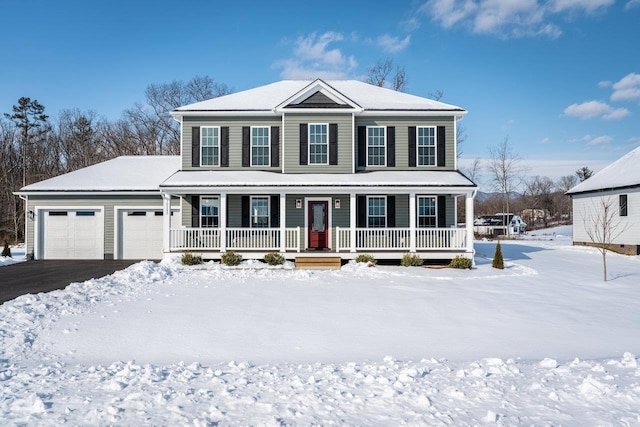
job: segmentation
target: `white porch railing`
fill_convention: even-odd
[[[356,228],[356,250],[398,250],[407,251],[411,249],[411,228]],[[416,250],[449,249],[464,250],[466,246],[466,230],[455,228],[420,228],[415,230],[416,236]],[[337,251],[351,250],[351,229],[336,227]]]
[[[277,251],[281,249],[281,228],[226,228],[226,249],[233,250],[250,250]],[[221,235],[222,231],[218,228],[179,228],[170,230],[170,247],[172,251],[189,250],[221,250]],[[300,251],[300,227],[285,229],[285,250]]]

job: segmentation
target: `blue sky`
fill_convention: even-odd
[[[422,96],[442,90],[442,100],[470,111],[462,122],[467,138],[463,148],[463,159],[487,158],[489,149],[507,137],[531,175],[547,175],[555,179],[585,165],[597,171],[640,144],[640,24],[640,0],[437,0],[372,2],[368,1],[277,2],[223,1],[134,1],[26,0],[2,4],[0,87],[0,112],[8,112],[22,95],[37,99],[53,117],[62,109],[92,110],[113,120],[124,110],[143,100],[146,85],[207,75],[239,91],[287,78],[364,78],[368,68],[386,57],[405,67],[408,79],[407,92]]]

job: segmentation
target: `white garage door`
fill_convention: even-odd
[[[46,210],[42,212],[43,220],[41,232],[42,240],[42,254],[44,259],[103,259],[103,216],[101,210]]]
[[[120,234],[119,238],[120,254],[120,259],[162,259],[163,255],[163,212],[161,208],[156,210],[120,210]],[[177,216],[174,211],[172,218],[172,223]]]

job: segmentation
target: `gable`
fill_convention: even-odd
[[[299,102],[295,103],[291,103],[285,106],[285,108],[315,108],[319,109],[326,108],[352,108],[352,106],[343,103],[339,103],[327,96],[319,90],[305,99]]]

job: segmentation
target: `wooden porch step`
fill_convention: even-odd
[[[296,268],[303,268],[307,269],[311,268],[316,269],[337,269],[341,268],[341,261],[342,261],[340,257],[331,257],[327,256],[319,257],[310,257],[300,256],[295,258],[295,264]]]

